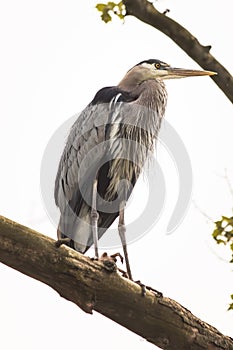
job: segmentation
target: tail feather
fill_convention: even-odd
[[[85,216],[80,218],[75,215],[76,219],[73,219],[74,214],[72,215],[72,219],[68,220],[65,214],[61,215],[57,231],[57,238],[60,239],[68,237],[72,240],[67,245],[74,249],[83,254],[92,246],[93,242],[93,238],[91,220],[91,214],[90,207]],[[114,222],[118,215],[118,213],[113,213],[111,214],[107,213],[103,213],[99,212],[98,229],[98,239],[100,239],[105,232],[111,225]]]

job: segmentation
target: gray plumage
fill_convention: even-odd
[[[125,76],[117,86],[104,88],[99,91],[91,102],[82,112],[71,128],[59,165],[55,185],[55,201],[61,213],[58,229],[58,238],[67,237],[71,238],[70,246],[83,253],[93,244],[93,238],[91,220],[93,181],[97,178],[97,194],[96,204],[98,215],[98,238],[100,238],[117,217],[119,213],[120,204],[127,201],[147,159],[150,153],[154,149],[165,110],[167,99],[167,93],[162,79],[182,77],[192,75],[204,75],[197,71],[190,71],[172,68],[168,65],[158,60],[147,60],[140,63],[127,72]]]

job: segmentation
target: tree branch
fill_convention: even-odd
[[[211,46],[202,46],[199,42],[191,33],[178,23],[170,18],[165,14],[161,13],[154,7],[152,3],[145,0],[122,0],[126,8],[126,15],[131,15],[161,31],[169,37],[195,61],[204,69],[214,71],[219,74],[211,77],[228,98],[233,103],[233,78],[231,75],[210,53]]]
[[[106,316],[163,349],[172,350],[199,350],[207,349],[211,350],[222,349],[233,350],[233,340],[221,334],[218,330],[197,318],[188,310],[173,300],[147,290],[145,296],[141,296],[141,286],[121,276],[117,271],[115,263],[109,260],[93,261],[89,258],[84,256],[65,246],[57,248],[54,240],[4,217],[0,217],[0,261],[13,268],[52,287],[63,297],[73,302],[86,312],[91,314],[93,309]]]

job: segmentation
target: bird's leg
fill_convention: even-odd
[[[128,255],[127,248],[125,233],[126,233],[126,229],[124,217],[124,205],[121,205],[119,212],[119,217],[118,230],[122,244],[125,260],[128,277],[132,280],[132,276],[130,267]]]
[[[97,259],[99,258],[98,249],[98,219],[99,215],[96,208],[97,187],[97,177],[94,181],[93,185],[92,200],[91,217],[92,229],[93,239],[95,254],[95,258]]]

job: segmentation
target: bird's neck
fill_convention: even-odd
[[[129,92],[132,96],[137,98],[137,103],[140,105],[156,111],[160,116],[164,116],[167,100],[167,93],[165,85],[163,81],[158,79],[154,79],[142,80],[139,75],[131,75],[129,71],[119,84],[120,89]]]
[[[134,89],[138,87],[143,81],[143,77],[141,73],[140,72],[136,72],[136,75],[135,72],[132,70],[130,70],[123,78],[118,85],[119,88],[123,90],[131,93]]]
[[[143,82],[138,86],[137,91],[139,95],[137,96],[139,96],[137,100],[138,104],[147,107],[152,110],[155,110],[161,117],[164,115],[167,102],[167,93],[164,82],[160,80],[148,80]]]

